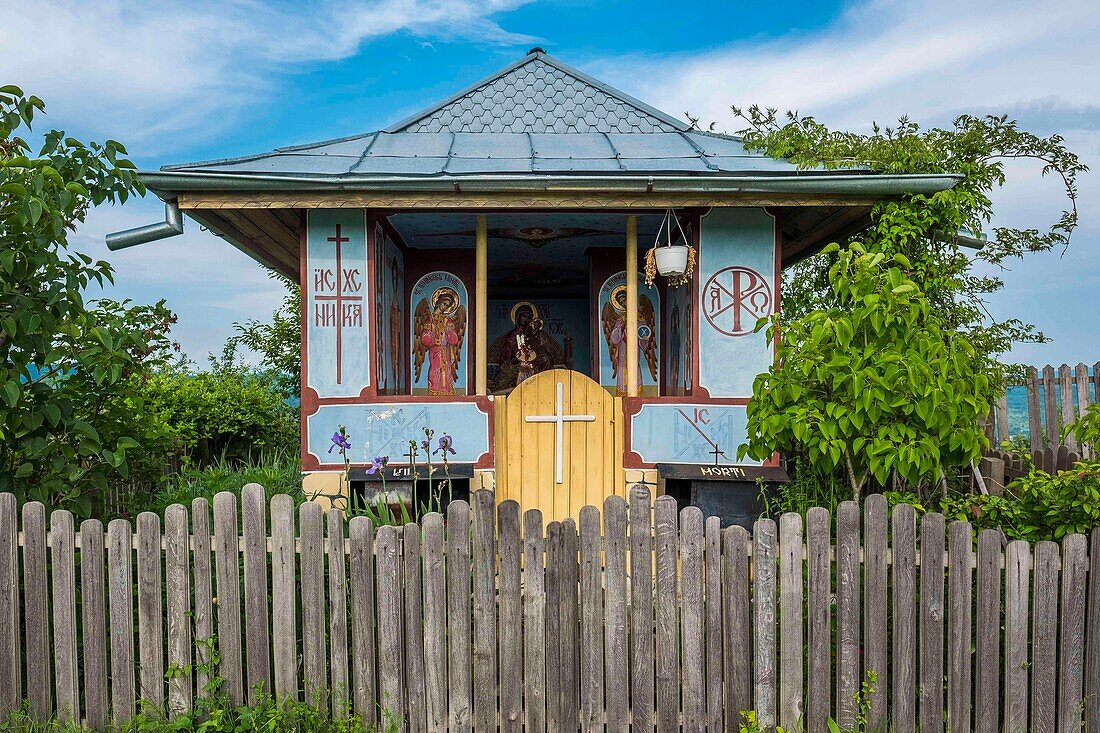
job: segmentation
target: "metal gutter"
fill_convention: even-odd
[[[181,192],[207,191],[329,191],[476,192],[480,193],[530,191],[573,193],[578,192],[683,193],[726,194],[748,193],[829,194],[885,196],[909,194],[933,194],[953,187],[962,179],[962,175],[948,174],[888,175],[868,174],[821,174],[817,173],[725,176],[635,175],[616,173],[605,175],[533,175],[529,173],[506,175],[464,175],[420,177],[400,176],[304,176],[269,174],[172,171],[145,171],[138,174],[146,186],[165,195]]]
[[[106,245],[111,252],[179,235],[184,232],[183,218],[178,203],[174,198],[165,202],[165,221],[113,233],[106,234]]]

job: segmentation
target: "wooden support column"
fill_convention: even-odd
[[[633,214],[627,217],[626,242],[626,291],[627,295],[626,312],[626,337],[627,359],[626,363],[627,391],[628,396],[637,396],[639,392],[638,314],[638,261],[637,218]]]
[[[475,289],[475,329],[476,339],[475,354],[476,394],[483,395],[487,394],[487,262],[487,219],[485,215],[478,215],[476,223]]]

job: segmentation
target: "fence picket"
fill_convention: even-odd
[[[270,648],[268,633],[269,626],[267,569],[268,561],[265,489],[258,484],[252,483],[243,486],[241,494],[241,519],[242,523],[244,591],[246,664],[248,700],[254,703],[259,694],[269,695],[272,691]]]
[[[297,660],[297,602],[296,558],[293,499],[286,495],[273,497],[270,507],[271,549],[272,637],[273,642],[274,690],[278,698],[296,699],[298,694]],[[374,714],[372,700],[372,709],[367,711],[357,707],[358,712],[370,716]],[[368,716],[368,723],[374,719]]]
[[[1087,646],[1086,651],[1086,673],[1085,683],[1086,709],[1085,713],[1086,729],[1090,731],[1100,730],[1100,581],[1096,580],[1100,577],[1100,528],[1094,528],[1090,534],[1090,543],[1089,554],[1090,566],[1088,570],[1089,580],[1088,613],[1086,631]]]
[[[1036,544],[1033,554],[1033,582],[1031,684],[1031,724],[1029,730],[1035,733],[1053,733],[1056,729],[1056,683],[1057,677],[1056,660],[1060,563],[1058,546],[1054,542],[1044,541]]]
[[[836,549],[837,595],[837,655],[836,664],[837,682],[836,705],[837,714],[836,721],[843,728],[852,728],[855,724],[857,712],[856,696],[860,688],[860,579],[861,575],[860,552],[860,507],[855,501],[844,501],[837,508],[837,545]]]
[[[497,728],[497,662],[496,657],[497,637],[496,588],[495,583],[496,573],[495,506],[493,494],[486,490],[478,490],[473,497],[473,527],[472,544],[473,566],[473,712],[474,728],[479,731]]]
[[[975,614],[976,640],[975,687],[974,708],[977,733],[996,733],[1000,727],[999,722],[1000,626],[1001,580],[1001,536],[998,530],[984,530],[979,534],[977,560],[977,598]]]
[[[722,553],[721,520],[713,515],[706,519],[704,533],[705,595],[705,636],[706,664],[705,669],[706,729],[713,731],[723,730],[723,650],[722,627]]]
[[[1080,534],[1070,534],[1063,539],[1062,550],[1062,603],[1059,616],[1060,621],[1059,683],[1058,698],[1059,719],[1058,732],[1065,733],[1080,730],[1082,722],[1081,715],[1084,702],[1084,685],[1085,613],[1086,599],[1085,595],[1088,545],[1085,536]]]
[[[1062,364],[1059,368],[1058,373],[1061,401],[1061,425],[1071,425],[1077,418],[1074,398],[1074,378],[1071,368],[1066,364]],[[1064,444],[1072,453],[1078,450],[1076,438],[1071,432],[1064,437]]]
[[[868,727],[873,730],[887,729],[887,700],[889,688],[888,671],[888,614],[887,589],[888,585],[887,540],[888,508],[885,498],[879,494],[867,496],[864,502],[863,550],[864,554],[864,611],[863,615],[864,631],[864,680],[875,678],[874,690],[868,696],[869,709],[867,715]]]
[[[302,620],[302,645],[303,683],[306,702],[323,707],[327,706],[327,663],[325,657],[324,577],[323,516],[321,507],[312,501],[301,504],[298,510],[300,554],[300,597]],[[400,576],[393,580],[395,588],[400,588]],[[396,625],[389,628],[401,629],[399,616]]]
[[[1027,731],[1028,650],[1029,598],[1029,576],[1030,554],[1028,544],[1023,541],[1013,541],[1007,545],[1005,557],[1004,680],[1004,729],[1008,731]]]
[[[634,726],[650,732],[654,726],[654,706],[650,704],[654,696],[654,608],[652,510],[649,491],[643,487],[636,486],[631,489],[629,500],[630,584],[630,659],[631,719]]]
[[[403,659],[402,636],[399,630],[403,627],[402,596],[402,567],[399,530],[391,526],[383,526],[378,528],[375,538],[377,594],[378,650],[378,686],[382,720],[405,721],[405,695],[403,681]]]
[[[523,723],[523,669],[522,648],[520,512],[518,502],[510,500],[502,502],[497,508],[498,520],[499,581],[499,607],[500,629],[499,633],[500,709],[501,731],[520,731]]]
[[[603,666],[603,609],[600,517],[599,512],[594,506],[584,506],[579,513],[580,551],[580,622],[581,626],[580,647],[580,697],[581,713],[580,726],[582,731],[602,730],[604,693]]]
[[[677,504],[671,496],[657,497],[654,507],[656,574],[656,719],[658,733],[676,731],[680,728],[679,713],[679,694],[681,689],[679,675],[679,649],[680,635],[677,610],[678,586],[676,549],[677,535]]]
[[[807,578],[808,590],[806,608],[808,621],[806,707],[806,729],[812,733],[827,730],[827,721],[831,714],[831,627],[830,622],[832,591],[830,560],[830,516],[827,509],[816,507],[809,510],[806,516]]]
[[[0,721],[20,707],[22,698],[21,649],[19,598],[19,529],[15,495],[3,492],[0,496]]]
[[[329,642],[331,707],[333,714],[338,716],[346,714],[349,704],[349,686],[347,572],[345,554],[344,512],[339,509],[331,509],[326,513],[327,527]]]
[[[1046,421],[1045,425],[1047,433],[1045,444],[1045,448],[1053,448],[1057,446],[1061,428],[1055,385],[1056,381],[1054,368],[1050,365],[1046,365],[1042,371],[1042,382],[1044,394],[1044,408]]]
[[[726,671],[726,682],[724,694],[725,729],[736,729],[741,723],[741,711],[750,709],[752,698],[752,683],[750,665],[751,642],[750,619],[751,615],[750,584],[748,553],[750,538],[747,531],[737,524],[723,529],[723,602],[724,632],[723,654]]]
[[[43,718],[49,717],[52,713],[51,675],[52,659],[50,646],[47,541],[45,507],[39,502],[28,502],[22,508],[22,522],[24,541],[23,561],[26,680],[26,699],[32,712]]]
[[[628,634],[627,535],[627,502],[620,496],[610,496],[604,502],[605,607],[604,644],[607,728],[609,733],[625,733],[629,728],[629,657]]]
[[[111,520],[108,526],[108,579],[110,634],[110,672],[112,720],[117,723],[131,718],[135,710],[135,684],[132,582],[132,528],[129,521],[122,519]]]
[[[349,521],[350,587],[352,619],[352,700],[355,712],[365,720],[367,727],[375,725],[378,719],[378,702],[376,681],[374,532],[373,524],[367,516],[355,516]],[[289,643],[284,651],[286,662],[291,664],[290,674],[294,674],[294,628],[292,624],[289,634]],[[289,549],[290,575],[289,580],[293,581],[293,537],[291,533]],[[279,657],[276,655],[276,685],[279,685]],[[275,513],[273,508],[272,526],[275,526]],[[293,606],[292,591],[288,598]],[[288,505],[286,515],[288,520],[290,509]],[[442,596],[438,602],[446,603]],[[280,554],[284,551],[280,545]],[[287,682],[293,682],[292,676]]]
[[[151,512],[142,512],[137,519],[137,591],[140,693],[141,701],[150,703],[157,708],[162,707],[164,694],[164,670],[162,640],[164,635],[162,594],[163,586],[161,571],[161,529],[159,516]],[[232,539],[235,543],[237,532],[234,526]]]
[[[240,591],[240,557],[238,535],[237,498],[231,492],[220,492],[214,496],[214,540],[217,607],[217,641],[220,657],[219,673],[224,679],[225,690],[233,704],[242,704],[245,700],[241,640]]]
[[[579,544],[576,522],[571,518],[566,518],[562,523],[562,566],[560,596],[561,602],[559,609],[561,641],[560,661],[562,676],[562,726],[570,731],[579,729],[579,657],[578,653],[579,639],[578,618],[579,600],[579,567],[578,560]]]
[[[83,662],[83,689],[85,704],[85,720],[89,728],[98,729],[105,727],[109,719],[107,679],[107,639],[105,593],[105,533],[102,523],[95,519],[83,520],[80,526],[81,618]],[[3,511],[0,509],[0,532],[3,531]],[[1,508],[5,497],[0,494]],[[0,584],[4,574],[0,571]]]
[[[785,729],[793,730],[803,718],[803,691],[804,687],[803,668],[803,606],[804,602],[803,579],[803,532],[801,515],[789,511],[781,516],[779,522],[779,614],[780,636],[779,659],[779,724]]]
[[[892,668],[892,730],[896,733],[912,733],[916,728],[916,708],[915,691],[917,671],[916,645],[917,637],[916,608],[917,603],[916,586],[916,515],[912,505],[900,504],[893,508],[892,517],[891,550],[893,643],[891,656]]]
[[[448,717],[450,731],[470,731],[472,722],[471,679],[471,587],[470,508],[465,501],[455,501],[448,506],[446,526],[448,637]],[[386,628],[382,624],[381,601],[379,607],[379,628]],[[382,660],[380,655],[379,667],[381,671]],[[380,589],[382,580],[379,576]]]
[[[754,628],[754,705],[760,727],[765,730],[772,730],[776,724],[776,547],[777,534],[775,522],[769,519],[758,519],[754,526],[752,569],[753,576]]]
[[[930,512],[922,517],[920,539],[920,608],[919,631],[920,638],[919,727],[921,731],[943,731],[944,689],[944,578],[945,524],[944,515]]]
[[[404,681],[406,701],[406,722],[410,733],[419,733],[426,729],[426,691],[424,645],[424,630],[422,622],[422,587],[420,553],[420,527],[410,522],[402,527],[402,558],[403,622],[405,650],[405,664]]]
[[[446,729],[447,719],[446,694],[447,677],[446,638],[447,623],[444,542],[445,544],[443,515],[432,511],[422,518],[423,539],[422,552],[424,647],[426,694],[426,711],[427,731],[442,731]]]
[[[1029,366],[1026,384],[1028,411],[1029,437],[1030,449],[1033,453],[1043,448],[1040,402],[1039,397],[1039,379],[1037,369]]]
[[[546,689],[547,702],[546,719],[547,730],[556,731],[561,729],[564,715],[563,706],[564,694],[562,690],[561,648],[562,642],[560,606],[562,602],[562,569],[564,548],[561,522],[556,521],[548,523],[546,541],[546,593],[545,652],[547,684]]]
[[[530,733],[543,733],[546,729],[547,686],[546,649],[546,585],[545,546],[541,511],[532,509],[524,513],[523,546],[524,555],[523,584],[524,667],[523,672],[525,687],[524,704],[524,730]]]
[[[191,567],[190,536],[187,510],[183,505],[175,504],[165,509],[165,573],[168,671],[168,708],[170,715],[176,716],[190,710],[193,702],[192,678],[191,589],[190,571]]]
[[[195,654],[195,683],[196,695],[208,694],[211,680],[212,647],[214,643],[212,567],[211,562],[211,531],[210,506],[205,498],[198,498],[192,501],[193,564],[194,580],[194,633],[196,645]]]
[[[948,646],[948,694],[947,725],[950,733],[960,733],[970,730],[971,710],[972,706],[971,685],[972,594],[973,572],[972,530],[969,523],[954,520],[949,527],[948,612],[948,638],[952,641]]]
[[[75,532],[73,515],[64,509],[50,513],[50,553],[52,576],[52,596],[56,715],[60,721],[79,721],[81,717],[77,646],[77,622],[75,552]]]
[[[698,507],[686,507],[680,511],[679,522],[680,587],[681,667],[681,696],[682,716],[681,729],[685,731],[704,731],[706,722],[703,624],[704,620],[704,567],[703,563],[704,519],[702,512]]]

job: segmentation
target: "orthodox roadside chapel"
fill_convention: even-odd
[[[781,270],[865,225],[876,200],[908,193],[933,193],[955,184],[953,176],[876,175],[865,171],[805,169],[746,150],[737,137],[702,132],[535,49],[496,74],[379,131],[238,158],[163,167],[140,177],[168,206],[168,222],[112,235],[113,249],[149,241],[181,230],[180,211],[265,265],[298,280],[302,289],[302,463],[306,493],[333,496],[386,493],[407,498],[425,492],[425,460],[450,478],[454,498],[482,486],[557,520],[642,482],[732,521],[750,512],[759,479],[784,481],[779,456],[762,465],[738,460],[754,378],[774,361],[774,347],[754,325],[779,308]],[[341,425],[347,432],[348,483],[339,445]],[[425,427],[435,432],[425,451]]]

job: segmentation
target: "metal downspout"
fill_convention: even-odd
[[[184,232],[183,218],[177,200],[173,199],[165,202],[165,221],[113,233],[106,234],[106,245],[111,252],[179,235]]]

